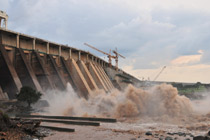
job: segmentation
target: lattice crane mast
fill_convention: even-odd
[[[86,43],[83,44],[85,45],[100,52],[106,55],[107,55],[107,56],[109,60],[109,65],[111,68],[111,59],[113,58],[116,59],[114,58],[116,57],[111,55],[111,51],[110,49],[110,53],[107,53],[103,51],[98,49],[93,46]]]
[[[153,81],[156,81],[157,79],[164,70],[166,67],[165,65],[154,79]]]
[[[119,56],[125,59],[126,58],[117,52],[117,47],[116,50],[113,51],[113,52],[116,56],[115,55],[116,67],[117,71],[118,69],[118,60]]]

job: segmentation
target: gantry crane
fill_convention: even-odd
[[[85,45],[100,52],[106,55],[107,55],[107,56],[109,60],[109,65],[111,68],[111,59],[114,58],[115,60],[116,57],[111,55],[111,49],[109,53],[107,53],[92,46],[86,43],[83,44]]]
[[[126,58],[117,52],[117,47],[116,50],[113,51],[113,52],[115,55],[116,66],[116,70],[118,70],[118,58],[119,56],[125,59]]]
[[[165,65],[154,79],[153,81],[156,81],[157,79],[164,70],[166,67]]]

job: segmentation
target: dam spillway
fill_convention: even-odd
[[[18,92],[22,86],[29,86],[39,91],[44,91],[52,89],[61,90],[65,90],[68,83],[72,84],[71,85],[80,97],[88,98],[88,94],[93,91],[99,89],[105,92],[110,92],[113,88],[123,89],[126,85],[130,84],[134,84],[139,82],[139,80],[127,73],[121,70],[117,70],[113,65],[110,68],[109,63],[98,57],[88,52],[74,48],[69,46],[56,43],[42,39],[19,33],[6,29],[0,28],[0,99],[15,99]]]

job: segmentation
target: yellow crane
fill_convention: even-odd
[[[111,59],[114,58],[115,60],[115,56],[112,56],[111,53],[111,49],[109,53],[107,53],[103,51],[98,49],[93,46],[86,43],[83,44],[85,45],[100,52],[106,55],[107,55],[107,56],[109,60],[108,59],[110,68],[111,66]]]
[[[116,70],[118,70],[118,58],[119,56],[125,59],[126,58],[117,52],[117,47],[116,50],[113,51],[113,52],[115,55],[116,66]]]

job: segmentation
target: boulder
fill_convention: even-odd
[[[194,140],[210,140],[210,138],[206,136],[197,136],[192,139]]]
[[[165,140],[173,140],[173,138],[171,137],[166,137]]]
[[[153,134],[152,133],[152,132],[149,131],[144,134],[148,136]]]

